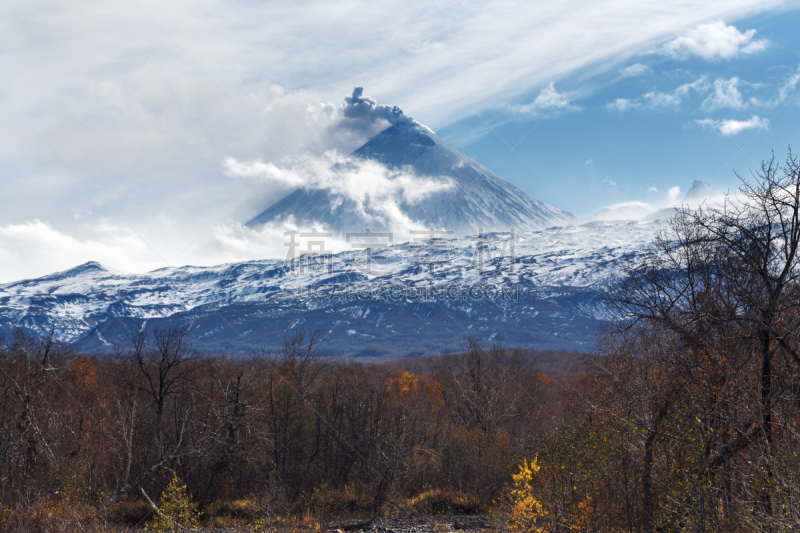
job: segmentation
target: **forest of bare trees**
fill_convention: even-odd
[[[368,520],[383,512],[478,511],[500,495],[517,456],[535,448],[535,440],[544,430],[543,390],[546,379],[534,371],[531,353],[486,346],[471,338],[464,352],[429,361],[416,361],[417,371],[391,364],[369,365],[317,357],[322,339],[319,332],[298,330],[285,337],[283,353],[239,360],[198,356],[187,349],[185,328],[138,334],[113,357],[85,357],[52,340],[51,335],[39,340],[19,331],[3,344],[0,378],[0,499],[3,524],[10,530],[41,530],[63,522],[67,531],[89,522],[139,526],[154,512],[152,504],[176,476],[208,517],[243,519],[311,513],[322,521],[354,516]],[[567,354],[548,354],[555,361]]]
[[[8,531],[125,531],[143,526],[184,495],[205,524],[250,524],[318,529],[366,527],[376,516],[443,513],[491,515],[493,527],[519,532],[624,532],[793,531],[800,529],[800,297],[797,256],[800,245],[800,165],[792,153],[784,165],[770,160],[743,182],[741,194],[721,205],[682,210],[656,241],[651,255],[607,288],[605,301],[621,318],[606,325],[596,351],[583,355],[510,349],[469,337],[460,348],[436,358],[369,364],[320,356],[325,340],[320,330],[290,329],[279,353],[235,359],[194,353],[186,329],[141,331],[107,357],[88,357],[46,336],[36,338],[20,330],[0,344],[0,527]]]

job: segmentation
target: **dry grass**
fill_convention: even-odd
[[[476,496],[462,492],[439,489],[432,489],[423,492],[413,497],[402,500],[398,504],[398,512],[402,515],[410,516],[417,515],[475,514],[480,507],[480,503]]]

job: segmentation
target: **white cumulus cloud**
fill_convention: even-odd
[[[716,21],[711,23],[701,24],[689,30],[682,35],[664,45],[663,52],[677,58],[685,58],[693,55],[701,57],[707,60],[730,59],[740,55],[747,55],[762,51],[771,43],[766,39],[754,39],[757,30],[751,29],[741,33],[734,25],[728,25],[721,21]]]
[[[714,93],[705,99],[702,105],[706,109],[710,111],[723,108],[742,109],[748,105],[743,99],[742,93],[738,90],[738,85],[740,81],[738,77],[733,77],[727,80],[722,78],[715,80],[714,85]]]
[[[769,120],[753,115],[749,120],[737,120],[733,119],[721,120],[708,119],[696,120],[697,124],[706,128],[718,130],[723,136],[733,136],[743,131],[752,129],[759,130],[767,129],[769,126]]]
[[[641,107],[641,104],[637,101],[629,99],[623,98],[618,98],[611,102],[607,103],[605,106],[606,109],[610,111],[617,111],[622,112],[631,109]]]
[[[559,93],[555,88],[552,81],[540,93],[532,103],[522,106],[518,106],[511,108],[516,112],[524,114],[538,114],[542,112],[553,111],[569,111],[578,110],[581,108],[570,103],[569,97],[563,93]]]
[[[649,67],[645,65],[640,63],[636,63],[625,68],[620,71],[620,75],[623,77],[636,77],[641,76],[652,71]]]

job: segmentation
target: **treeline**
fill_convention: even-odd
[[[586,371],[576,384],[575,409],[565,416],[567,425],[550,435],[538,451],[535,463],[514,480],[512,524],[529,531],[770,531],[800,531],[800,216],[800,163],[791,153],[784,166],[767,160],[735,197],[720,205],[680,210],[667,229],[658,236],[652,253],[609,287],[605,300],[622,319],[610,325],[596,355],[587,358]]]
[[[521,458],[535,452],[537,442],[552,425],[559,401],[546,398],[555,390],[549,379],[536,371],[534,352],[504,350],[499,343],[489,346],[470,338],[461,352],[415,363],[410,371],[392,363],[367,365],[317,356],[324,339],[318,331],[296,330],[285,337],[282,353],[239,360],[195,355],[187,343],[187,328],[138,333],[112,357],[86,357],[47,337],[34,338],[20,330],[0,346],[0,523],[12,531],[75,530],[79,527],[140,526],[155,512],[153,506],[174,476],[185,486],[209,522],[226,523],[227,517],[248,521],[263,517],[312,515],[323,522],[348,517],[373,518],[380,513],[483,512],[499,497]],[[548,353],[551,364],[568,355]]]
[[[7,531],[118,531],[139,528],[156,514],[160,496],[174,478],[184,485],[208,524],[249,524],[261,518],[274,525],[300,520],[310,529],[386,515],[492,513],[496,528],[522,531],[794,531],[800,523],[800,371],[785,357],[774,362],[776,394],[771,405],[771,442],[766,441],[761,414],[761,371],[754,344],[708,336],[706,344],[692,347],[673,332],[646,320],[638,325],[621,324],[606,333],[600,353],[581,356],[582,366],[572,368],[577,355],[510,350],[468,338],[463,351],[433,359],[369,365],[317,357],[323,339],[318,333],[298,331],[286,338],[283,353],[238,360],[194,355],[186,344],[186,329],[159,330],[138,336],[114,357],[86,357],[48,338],[36,339],[19,330],[0,350],[0,527]],[[523,463],[533,460],[538,468],[514,493],[513,481]],[[540,373],[538,358],[573,369],[566,373]]]

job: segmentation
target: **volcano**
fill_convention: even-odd
[[[452,230],[459,236],[474,234],[481,228],[485,231],[532,230],[566,224],[575,219],[573,215],[535,199],[435,135],[429,128],[414,121],[398,122],[380,133],[350,155],[351,160],[364,159],[376,161],[393,170],[405,170],[416,175],[451,181],[451,187],[428,195],[416,202],[398,201],[397,205],[403,214],[420,226]],[[366,204],[358,207],[352,199],[320,189],[301,189],[296,190],[249,221],[247,226],[279,225],[291,221],[302,227],[319,227],[338,233],[359,230],[366,227],[376,230],[389,230],[379,207]]]

